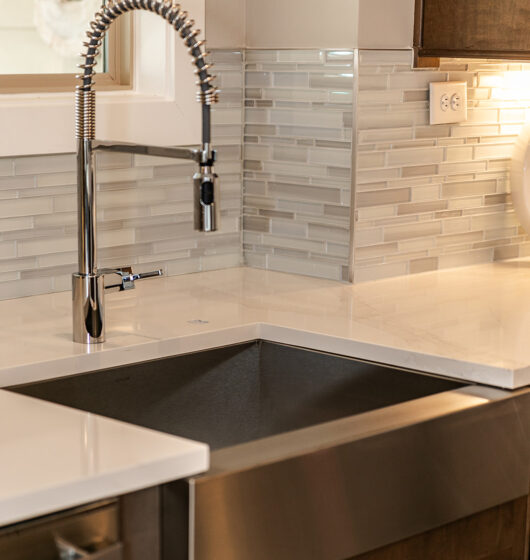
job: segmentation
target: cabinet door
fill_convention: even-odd
[[[505,58],[530,58],[530,0],[416,0],[416,19],[415,46],[420,56],[455,56]]]

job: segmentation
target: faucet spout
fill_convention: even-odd
[[[200,154],[199,171],[193,176],[194,184],[194,225],[196,230],[206,232],[212,232],[217,230],[219,219],[219,190],[217,174],[214,173],[213,168],[216,157],[216,153],[210,149],[209,144],[206,144]]]
[[[194,29],[194,22],[175,0],[108,0],[95,15],[88,31],[83,63],[78,66],[84,71],[77,76],[80,82],[76,89],[77,184],[78,196],[78,272],[73,275],[73,341],[88,344],[105,342],[104,291],[104,271],[97,268],[97,245],[95,155],[96,150],[133,153],[192,160],[198,164],[199,170],[193,177],[194,201],[194,226],[201,231],[209,232],[217,230],[219,219],[219,202],[217,176],[213,170],[217,152],[211,148],[211,105],[217,102],[219,91],[213,84],[215,77],[209,73],[213,65],[207,62],[207,53],[204,48],[205,41],[198,39],[199,30]],[[96,100],[94,82],[96,60],[106,33],[113,22],[120,16],[134,10],[144,10],[153,12],[164,18],[181,37],[193,60],[198,81],[197,99],[202,106],[202,144],[200,149],[167,147],[143,146],[126,143],[96,141]],[[130,273],[131,282],[144,277],[156,276],[154,274],[134,275]]]

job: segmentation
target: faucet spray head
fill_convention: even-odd
[[[204,232],[213,232],[218,229],[219,219],[219,193],[218,176],[213,172],[213,167],[216,157],[216,152],[211,150],[209,146],[205,145],[202,151],[202,154],[199,171],[193,176],[194,184],[194,224],[196,230]]]

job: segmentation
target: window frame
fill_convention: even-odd
[[[108,32],[107,37],[108,63],[108,71],[96,74],[95,82],[98,89],[104,91],[119,89],[130,89],[132,85],[132,61],[133,53],[132,49],[134,32],[133,18],[122,17],[118,19]],[[71,91],[77,83],[76,73],[46,74],[0,74],[0,94],[5,93],[10,94],[40,92],[54,92]],[[79,62],[83,60],[80,55]]]
[[[158,15],[138,10],[133,13],[134,26],[131,88],[127,89],[115,89],[111,91],[100,91],[102,87],[97,87],[97,139],[160,145],[187,145],[200,143],[201,119],[200,105],[196,101],[196,77],[193,72],[190,56],[179,35]],[[0,93],[0,157],[13,157],[25,155],[67,153],[75,152],[75,96],[73,87],[71,91],[59,92]],[[197,28],[204,29],[205,13],[205,0],[186,0],[186,7],[195,20]]]

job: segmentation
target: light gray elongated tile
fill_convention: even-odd
[[[356,200],[356,204],[358,208],[379,206],[407,202],[410,200],[410,189],[387,189],[372,191],[361,192],[357,194]]]
[[[326,58],[325,55],[325,51],[313,49],[311,50],[304,50],[297,49],[293,50],[282,50],[278,51],[278,60],[281,62],[314,63],[318,63],[323,64]]]
[[[475,159],[500,159],[511,158],[514,150],[514,146],[510,144],[500,144],[498,145],[480,145],[475,147],[474,151],[474,155]]]
[[[269,234],[264,234],[260,241],[264,246],[275,247],[279,247],[321,254],[325,252],[325,242],[321,240],[321,241],[295,238]]]
[[[51,198],[43,197],[38,197],[34,198],[25,198],[10,200],[5,200],[0,203],[0,218],[27,216],[32,216],[42,214],[51,213],[53,209],[53,202]]]
[[[386,90],[388,87],[389,80],[387,75],[381,74],[361,74],[358,79],[359,85],[359,89],[361,92],[367,90],[371,91],[382,90]]]
[[[497,181],[493,180],[485,180],[481,181],[469,181],[463,182],[445,183],[442,188],[442,195],[448,198],[452,198],[469,196],[481,194],[495,193],[497,188]]]
[[[132,167],[133,163],[133,157],[131,154],[127,154],[107,152],[98,152],[96,156],[96,163],[98,169],[110,168],[125,168]]]
[[[245,231],[262,232],[268,232],[271,230],[270,219],[264,217],[250,216],[243,216],[243,227]]]
[[[468,243],[473,242],[482,241],[484,238],[484,231],[469,231],[469,232],[446,235],[441,235],[436,238],[436,246],[447,247],[453,245],[459,245]]]
[[[9,176],[14,174],[14,163],[13,159],[9,158],[0,158],[0,176]]]
[[[389,227],[385,228],[384,237],[384,241],[392,241],[437,235],[441,234],[442,229],[440,221],[434,221],[433,222],[417,223]]]
[[[308,161],[308,149],[303,147],[296,147],[281,145],[273,145],[273,154],[272,159],[278,161],[306,162]],[[251,148],[250,146],[246,148],[247,152],[245,153],[250,153]]]
[[[343,124],[343,118],[340,112],[311,110],[309,111],[283,110],[272,109],[269,111],[271,124],[314,126],[321,126],[327,128],[342,128]]]
[[[514,143],[530,108],[530,99],[520,96],[512,101],[500,88],[507,73],[521,68],[495,62],[443,59],[440,70],[413,70],[403,57],[404,53],[389,51],[360,51],[359,97],[360,101],[356,182],[357,186],[354,242],[356,247],[371,247],[384,239],[388,244],[398,242],[398,251],[394,254],[369,257],[360,252],[353,269],[362,268],[363,272],[355,275],[356,282],[399,274],[413,274],[453,266],[462,266],[521,254],[523,240],[508,197],[510,159]],[[427,105],[428,82],[448,80],[467,81],[469,88],[469,117],[466,123],[429,126]],[[392,194],[409,187],[410,201],[392,201]],[[406,266],[400,269],[395,266],[401,259]],[[363,207],[367,202],[374,206]]]
[[[268,188],[270,193],[277,195],[280,198],[284,197],[291,198],[306,200],[340,203],[340,193],[339,189],[323,188],[317,186],[301,185],[277,182],[269,182]]]
[[[0,299],[10,299],[34,295],[38,295],[51,292],[53,289],[53,283],[52,278],[40,278],[36,279],[19,280],[4,282],[0,282]]]
[[[28,217],[0,218],[0,232],[15,231],[30,229],[33,227],[34,222],[33,217],[30,216]]]
[[[74,154],[64,154],[66,155],[42,156],[34,156],[17,158],[15,162],[15,174],[20,175],[33,175],[45,173],[53,173],[71,171],[75,171],[76,167],[76,160]]]
[[[354,282],[358,283],[383,279],[407,274],[408,270],[407,263],[403,262],[404,263],[396,263],[382,264],[378,266],[364,267],[356,268],[354,274]]]
[[[16,256],[16,241],[0,241],[0,259],[10,259]]]
[[[342,280],[342,268],[340,264],[335,265],[322,263],[305,259],[293,259],[293,258],[270,255],[267,260],[267,264],[268,268],[282,272],[306,275],[336,280]]]
[[[343,140],[349,138],[342,130],[338,128],[320,127],[300,125],[279,125],[277,129],[280,136],[320,139]]]
[[[273,72],[273,83],[275,87],[296,88],[301,88],[308,87],[309,83],[309,74],[305,73],[289,72]]]
[[[447,209],[448,201],[444,200],[437,200],[435,201],[430,201],[407,203],[398,205],[397,210],[397,215],[419,214],[437,212]]]
[[[12,190],[27,189],[31,189],[35,188],[36,184],[36,180],[34,176],[15,176],[1,177],[1,171],[0,173],[0,190]]]
[[[363,111],[363,113],[359,115],[358,120],[359,129],[362,130],[387,129],[398,128],[409,128],[413,126],[414,122],[414,112],[379,112],[381,111],[371,112]]]
[[[329,73],[325,74],[318,74],[310,74],[309,79],[309,85],[311,88],[315,88],[339,90],[343,90],[345,91],[353,89],[353,74],[342,74],[338,75]]]
[[[310,239],[321,239],[321,240],[338,242],[347,243],[349,240],[349,232],[348,228],[343,228],[328,226],[324,226],[316,224],[309,224],[309,230],[308,234]]]
[[[44,254],[57,253],[71,251],[75,250],[77,246],[77,238],[73,237],[66,237],[37,240],[20,241],[17,245],[17,256],[23,257],[32,256],[36,256]]]
[[[403,94],[402,90],[397,89],[395,90],[363,90],[359,92],[358,102],[360,108],[365,106],[382,105],[393,104],[400,103],[403,99]]]
[[[247,71],[245,74],[245,85],[251,87],[259,87],[268,86],[272,85],[272,76],[270,72]]]
[[[479,264],[492,262],[494,254],[493,248],[486,248],[477,250],[440,256],[438,260],[440,269],[457,267],[462,266],[469,266],[473,264]]]
[[[447,81],[447,74],[444,72],[430,72],[418,71],[414,72],[398,72],[394,73],[389,76],[389,89],[428,89],[430,82],[436,82]]]
[[[308,101],[323,102],[328,100],[329,93],[323,90],[310,89],[280,88],[264,88],[259,92],[261,93],[260,98],[271,100],[281,100],[305,102]],[[250,98],[247,91],[247,99]]]
[[[441,148],[419,148],[417,149],[412,149],[408,150],[404,149],[396,150],[392,150],[388,153],[387,160],[389,166],[394,166],[416,164],[414,165],[422,164],[441,163],[444,158],[444,150]]]
[[[350,170],[352,157],[351,150],[345,150],[338,148],[333,148],[329,149],[323,148],[311,148],[309,151],[309,161],[311,162],[343,167]]]

